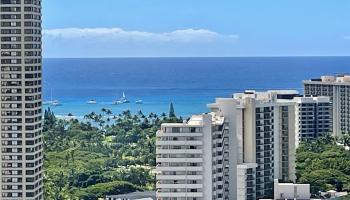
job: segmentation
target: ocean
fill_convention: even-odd
[[[318,77],[325,74],[331,75],[350,72],[350,57],[249,57],[245,58],[94,58],[60,59],[44,59],[43,75],[44,93],[44,102],[52,98],[60,101],[61,106],[51,107],[55,114],[61,116],[66,116],[70,113],[80,118],[91,112],[99,113],[102,108],[109,108],[115,113],[119,113],[125,110],[130,110],[134,113],[140,110],[144,113],[153,112],[159,114],[168,112],[170,103],[173,102],[177,115],[186,117],[191,115],[209,111],[205,105],[215,101],[215,97],[229,97],[236,92],[241,92],[247,89],[263,90],[272,89],[295,89],[302,92],[302,80]],[[122,97],[123,91],[130,102],[130,104],[112,105],[113,101]],[[91,99],[97,100],[97,104],[86,104]],[[144,104],[136,104],[136,100],[142,100]]]

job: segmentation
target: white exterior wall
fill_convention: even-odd
[[[295,124],[294,103],[289,101],[280,102],[277,98],[277,94],[295,95],[296,91],[273,91],[261,92],[249,91],[246,93],[242,93],[234,94],[234,97],[239,103],[237,118],[237,132],[239,139],[243,144],[243,151],[237,150],[243,153],[243,163],[238,164],[251,163],[257,163],[258,165],[256,172],[263,175],[256,175],[256,185],[262,188],[269,187],[272,189],[273,185],[273,179],[287,177],[286,181],[295,181]],[[268,190],[262,190],[257,188],[257,198],[274,195]],[[265,165],[271,165],[272,162],[273,166],[270,175],[266,175]],[[288,109],[283,113],[287,115],[287,122],[282,121],[282,106]],[[268,178],[269,182],[264,182],[265,178]],[[266,149],[267,146],[271,146],[271,149]],[[283,162],[288,164],[283,166]],[[258,114],[261,119],[257,118]],[[238,147],[242,147],[239,143]],[[264,162],[266,158],[268,162]],[[270,132],[269,127],[272,128]],[[259,109],[259,115],[257,112]],[[256,131],[259,129],[259,133]],[[258,136],[263,138],[257,138]]]
[[[205,136],[209,130],[201,123],[197,125],[181,124],[163,124],[161,130],[157,132],[156,150],[157,158],[157,169],[156,167],[157,175],[157,198],[160,199],[179,198],[178,199],[186,198],[211,199],[211,190],[205,192],[204,187],[211,188],[211,167],[203,161],[208,159],[208,150],[203,149],[204,145],[210,145],[210,141],[204,141],[209,138]],[[196,137],[196,141],[187,141],[191,137]],[[195,129],[196,133],[191,133],[189,129]],[[176,149],[175,146],[181,146],[183,149]],[[197,163],[196,166],[191,166],[191,163]],[[198,190],[195,192],[191,192],[191,189]],[[191,146],[197,149],[190,149]],[[195,159],[191,157],[195,155]],[[174,137],[179,139],[174,140]],[[195,174],[188,172],[194,172]]]
[[[310,185],[308,184],[303,184],[283,183],[278,183],[278,181],[276,178],[274,185],[274,199],[288,199],[305,200],[310,199],[311,196],[310,191]]]
[[[207,105],[217,116],[223,116],[225,120],[225,126],[229,130],[227,135],[228,143],[228,152],[225,152],[225,159],[227,163],[224,163],[224,169],[228,171],[229,180],[228,180],[228,187],[226,184],[224,189],[228,189],[227,199],[235,199],[237,196],[237,168],[234,166],[237,166],[238,152],[237,129],[236,119],[237,107],[237,103],[235,99],[229,98],[217,98],[215,103]]]
[[[257,165],[256,163],[247,163],[243,164],[238,164],[237,167],[237,200],[245,200],[249,199],[248,195],[253,195],[253,198],[249,198],[251,199],[255,199],[256,197],[255,191],[255,187],[248,186],[248,179],[252,177],[248,177],[248,175],[247,170],[250,169],[254,172],[252,176],[253,180],[249,180],[250,181],[255,185],[255,172]],[[250,188],[254,190],[253,192],[249,192],[248,189],[249,188]]]
[[[196,179],[202,181],[195,195],[188,191],[179,195],[176,189],[166,193],[164,189],[174,189],[184,187],[177,184],[163,185],[157,184],[157,198],[164,199],[175,196],[179,199],[196,197],[198,199],[237,199],[254,200],[261,197],[273,197],[274,178],[283,178],[287,181],[295,181],[295,102],[280,102],[277,98],[277,94],[294,95],[288,91],[267,91],[269,92],[242,94],[235,94],[235,98],[218,98],[215,103],[208,105],[212,112],[208,114],[193,116],[189,122],[180,124],[162,124],[162,130],[157,133],[157,181],[176,180],[191,180]],[[202,158],[195,158],[184,160],[175,160],[181,163],[197,161],[202,163],[201,167],[196,167],[202,174],[198,176],[188,176],[174,177],[162,175],[162,172],[187,170],[189,167],[182,166],[166,168],[160,166],[165,163],[175,162],[174,158],[158,158],[171,152],[162,150],[162,145],[169,145],[169,141],[162,141],[162,136],[166,135],[164,128],[175,127],[185,128],[193,126],[201,128],[201,141],[191,141],[193,145],[203,145],[202,149],[188,150],[188,154],[201,154]],[[177,141],[175,145],[188,145],[190,141]],[[189,136],[191,133],[182,133],[183,136]],[[170,151],[176,154],[180,154],[184,152]],[[184,185],[188,189],[194,185]],[[248,175],[252,180],[247,180]]]
[[[213,195],[213,168],[212,164],[213,160],[212,161],[213,156],[212,139],[212,116],[210,115],[203,115],[203,134],[204,132],[203,139],[203,184],[203,199],[212,199]]]
[[[289,106],[290,110],[289,111],[289,132],[288,139],[289,137],[288,148],[289,166],[288,164],[289,171],[288,169],[289,172],[288,177],[289,175],[289,180],[295,182],[297,178],[296,175],[296,148],[297,150],[295,132],[295,128],[294,124],[296,124],[295,115],[295,106],[291,105],[293,106]]]
[[[236,128],[235,119],[236,102],[232,99],[217,99],[216,103],[209,105],[213,112],[209,114],[198,115],[192,116],[188,122],[184,123],[174,123],[162,124],[161,130],[157,132],[156,148],[157,160],[157,186],[157,199],[168,200],[166,199],[173,198],[190,200],[194,198],[201,200],[222,199],[235,199],[237,194],[236,176],[236,167],[229,168],[228,165],[237,166],[237,142],[235,132]],[[197,128],[201,132],[192,133],[184,131],[190,128]],[[188,165],[195,162],[200,164],[194,167]],[[180,146],[185,149],[174,149],[175,146]],[[188,146],[196,146],[196,149],[189,149]],[[187,174],[191,171],[196,171],[196,174]],[[193,137],[197,138],[193,142]],[[192,184],[193,180],[197,183]],[[185,154],[186,158],[182,158]],[[227,189],[230,192],[226,193]]]
[[[246,103],[244,106],[243,114],[243,118],[239,119],[237,119],[239,124],[243,123],[243,128],[242,133],[244,140],[244,148],[243,152],[244,156],[244,163],[255,163],[256,161],[256,141],[255,132],[256,126],[255,122],[256,122],[255,108],[255,104],[254,104],[252,99],[248,99],[247,98]]]

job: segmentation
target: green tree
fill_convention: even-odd
[[[343,135],[341,139],[342,144],[346,147],[349,147],[350,149],[350,133],[346,133],[348,134],[343,134]]]
[[[327,191],[331,189],[339,191],[347,189],[350,184],[350,152],[343,147],[336,144],[336,139],[330,136],[326,136],[313,141],[311,141],[300,144],[299,148],[297,150],[296,167],[296,171],[298,182],[303,183],[309,183],[311,186],[311,192],[315,195],[317,195],[318,191]]]
[[[169,114],[169,118],[176,118],[176,116],[174,106],[172,102],[170,105]]]

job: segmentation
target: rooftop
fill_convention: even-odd
[[[187,121],[182,122],[184,123],[163,123],[162,126],[165,127],[186,127],[184,126],[195,127],[202,126],[205,124],[203,123],[204,117],[205,115],[211,116],[212,124],[215,125],[219,125],[224,123],[224,117],[217,115],[213,112],[210,113],[209,113],[198,115],[194,115]]]
[[[332,76],[330,75],[322,76],[319,78],[314,78],[309,80],[305,80],[304,83],[322,83],[343,84],[350,84],[350,75],[348,74],[340,74],[342,75]]]
[[[278,99],[277,102],[282,103],[289,103],[287,102],[300,103],[298,104],[303,103],[330,103],[330,97],[321,96],[317,97],[307,97],[303,96],[301,97],[297,96],[299,97],[295,97],[292,99]]]
[[[155,200],[156,198],[156,192],[133,192],[135,193],[131,193],[119,195],[108,195],[107,194],[106,199],[115,199],[132,200]]]
[[[254,99],[258,101],[260,101],[264,103],[272,103],[277,101],[277,99],[292,99],[297,96],[299,96],[299,92],[296,90],[277,90],[259,91],[251,90],[247,90],[243,93],[235,93],[233,96],[233,98],[239,100],[242,105],[242,101],[246,100],[247,99]]]

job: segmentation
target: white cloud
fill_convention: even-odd
[[[44,46],[45,57],[108,57],[159,56],[211,56],[232,55],[232,51],[236,49],[236,45],[239,40],[239,35],[222,34],[210,30],[202,29],[185,29],[159,33],[155,32],[135,31],[130,31],[119,28],[65,28],[63,29],[51,29],[43,31],[44,38],[43,42]]]
[[[153,32],[135,31],[129,31],[119,28],[66,28],[62,29],[54,29],[44,30],[44,37],[49,38],[53,38],[72,39],[76,38],[95,39],[99,39],[123,42],[133,41],[144,42],[211,42],[220,39],[236,40],[240,37],[237,35],[230,35],[220,34],[216,32],[204,29],[191,29],[177,30],[170,32],[157,33]]]

